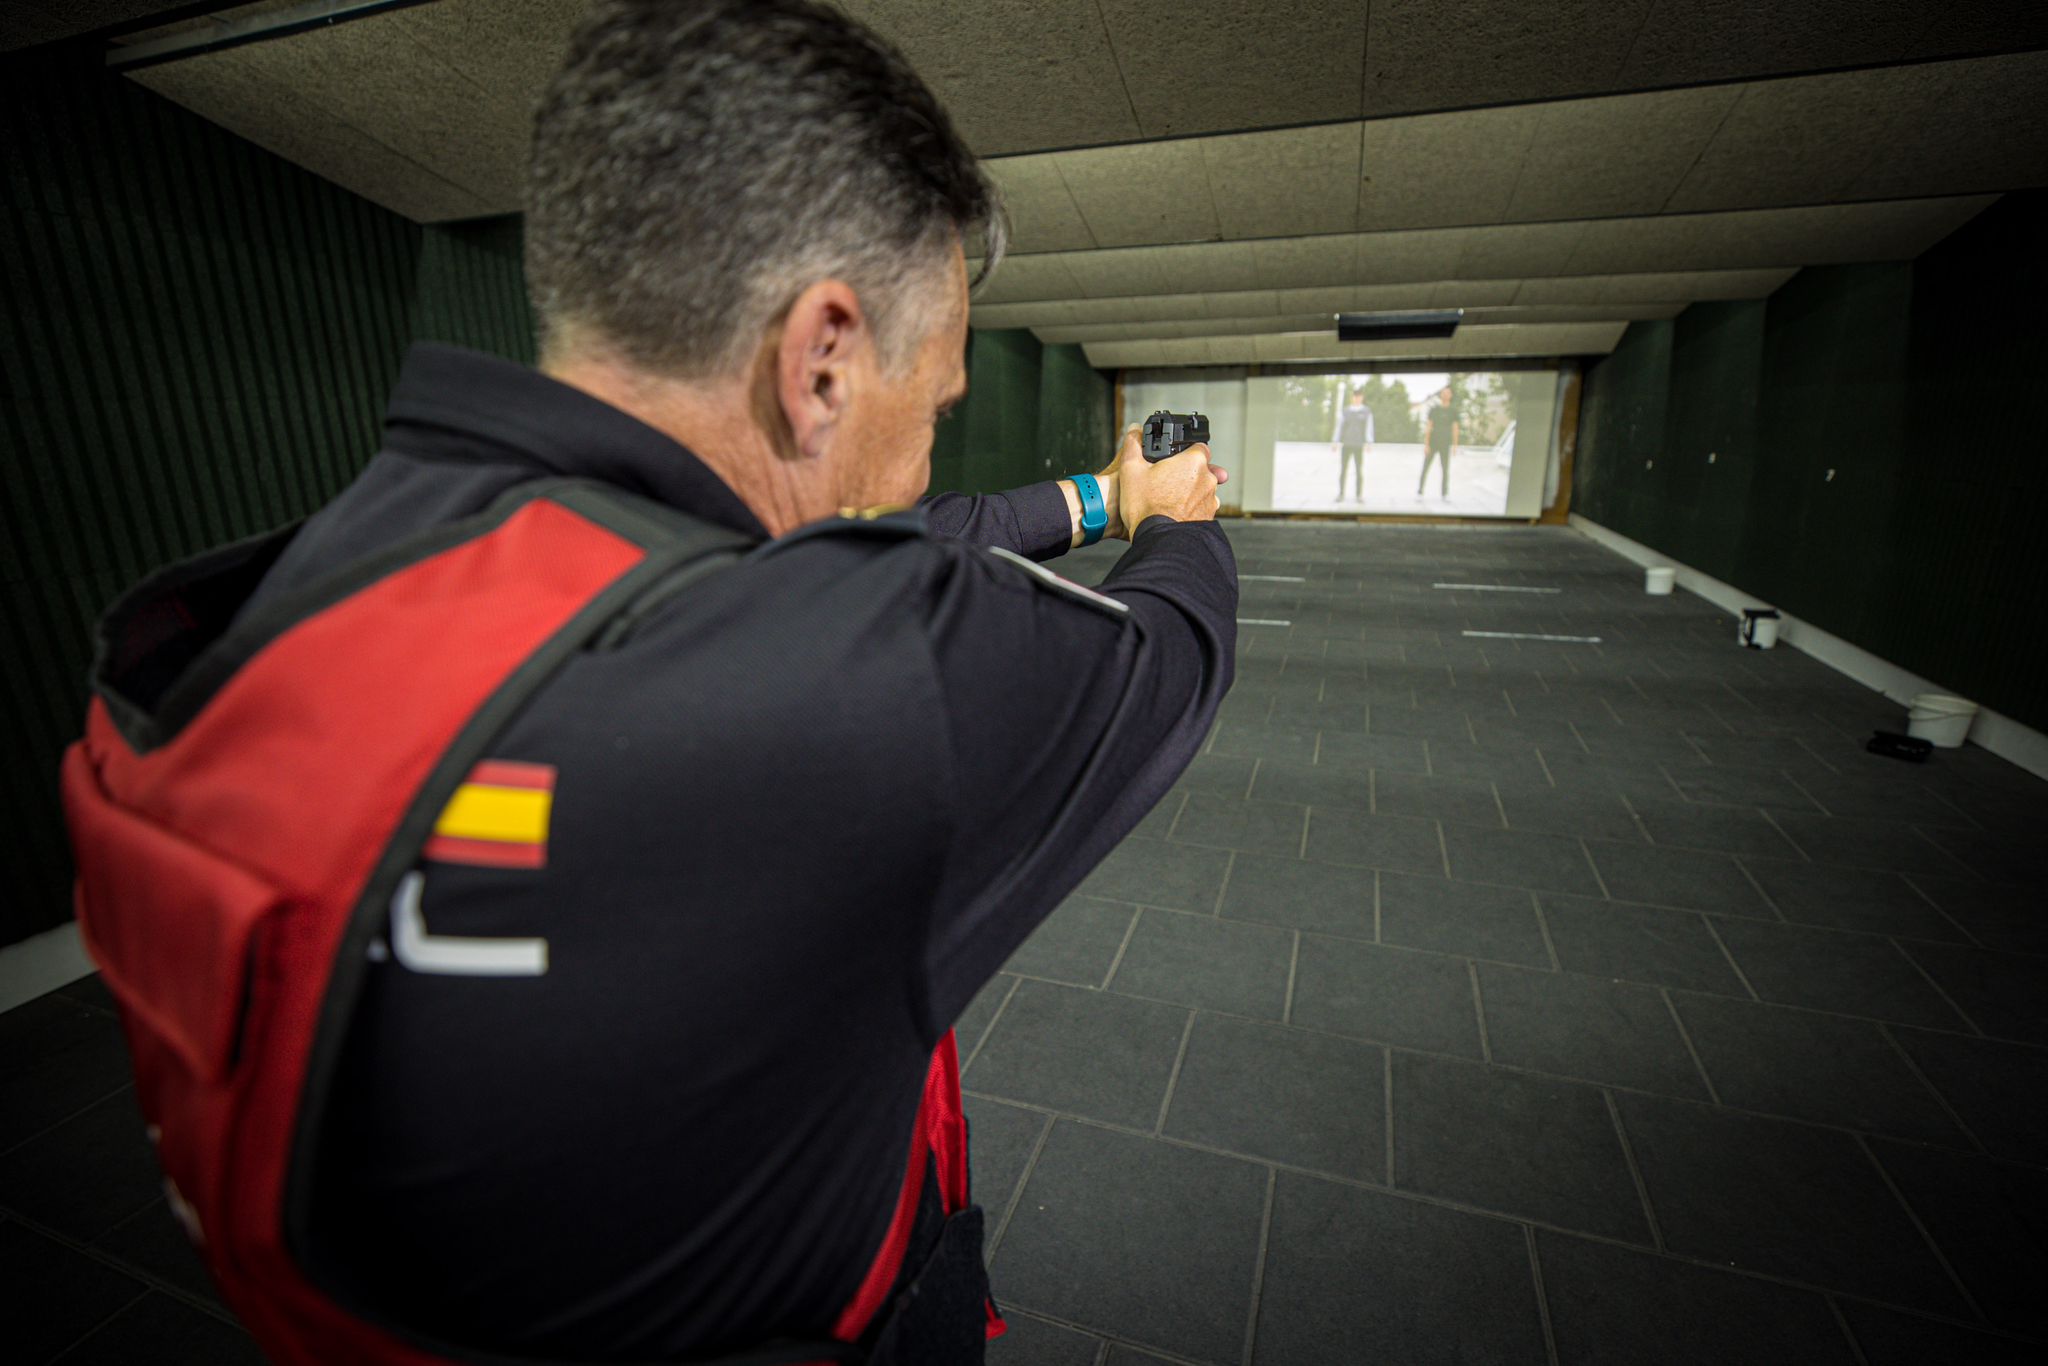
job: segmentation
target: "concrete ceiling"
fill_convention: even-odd
[[[1605,350],[1628,320],[1704,297],[1758,297],[1803,264],[1912,257],[2007,190],[2048,183],[2048,5],[1988,0],[1413,0],[990,0],[838,0],[900,46],[938,92],[1003,187],[1014,219],[1013,254],[977,301],[977,326],[1034,326],[1045,339],[1081,341],[1098,365],[1277,359],[1336,308],[1464,307],[1472,311],[1451,353]],[[516,210],[532,105],[557,61],[583,0],[437,0],[339,26],[145,69],[134,78],[226,127],[421,222]],[[289,1],[268,1],[180,25],[195,29]],[[37,14],[108,8],[34,0]]]

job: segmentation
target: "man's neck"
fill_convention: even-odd
[[[611,361],[578,358],[544,362],[540,369],[551,378],[585,392],[663,433],[689,450],[727,485],[774,537],[839,511],[832,489],[823,485],[817,463],[776,451],[753,410],[759,404],[745,378],[705,383],[687,383],[655,377]]]

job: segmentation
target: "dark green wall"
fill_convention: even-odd
[[[967,361],[969,396],[939,427],[934,442],[932,491],[990,492],[1103,467],[1113,450],[1113,383],[1088,364],[1079,345],[1043,345],[1027,330],[976,330],[970,333]]]
[[[422,228],[242,140],[127,81],[44,53],[0,62],[0,128],[5,128],[7,186],[0,241],[6,288],[0,306],[0,524],[5,528],[5,699],[13,741],[0,792],[7,828],[0,945],[60,923],[67,913],[69,871],[54,790],[59,752],[80,728],[91,623],[114,595],[161,563],[304,516],[339,490],[377,448],[381,409],[411,339],[446,340],[530,361],[533,349],[514,218]]]
[[[2039,728],[2048,721],[2048,417],[2048,338],[2031,319],[2048,304],[2048,271],[2038,245],[2048,238],[2048,192],[2011,194],[1916,261],[1804,269],[1766,301],[1693,305],[1674,320],[1632,324],[1614,353],[1589,371],[1574,482],[1574,510],[1920,674]]]
[[[425,228],[415,296],[414,337],[456,344],[530,364],[536,360],[532,316],[523,281],[521,219],[515,215],[463,223],[434,225]]]
[[[5,413],[0,515],[6,533],[4,651],[12,749],[0,787],[8,831],[0,944],[60,923],[68,910],[68,869],[54,791],[59,752],[81,725],[90,624],[114,594],[162,562],[299,517],[339,490],[376,446],[379,412],[408,340],[421,229],[118,78],[41,53],[0,62],[0,128],[5,128],[7,185],[0,244],[6,277],[0,320],[0,406]]]

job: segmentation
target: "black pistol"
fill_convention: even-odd
[[[1152,413],[1143,426],[1143,454],[1146,461],[1157,462],[1178,454],[1190,445],[1207,442],[1209,438],[1209,423],[1205,415],[1199,413],[1177,414],[1162,410]]]

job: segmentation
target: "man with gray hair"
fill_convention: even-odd
[[[997,196],[932,95],[896,52],[843,16],[809,0],[598,0],[538,109],[526,227],[527,274],[542,337],[540,370],[430,344],[409,357],[390,403],[383,447],[353,484],[293,534],[172,571],[137,590],[108,629],[139,627],[134,667],[101,682],[103,703],[142,752],[174,754],[192,714],[229,735],[268,660],[380,602],[415,606],[448,556],[515,589],[487,601],[510,608],[555,566],[491,558],[493,518],[538,497],[605,555],[634,543],[693,549],[574,646],[535,655],[463,734],[490,735],[398,827],[337,948],[295,1107],[280,1240],[296,1270],[268,1266],[231,1221],[207,1226],[208,1254],[264,1346],[290,1360],[975,1362],[1000,1323],[981,1266],[981,1218],[968,1190],[952,1025],[1018,946],[1160,799],[1197,753],[1232,677],[1236,580],[1206,447],[1148,464],[1130,432],[1107,470],[988,496],[924,498],[935,423],[964,394],[970,240],[991,269],[1004,249]],[[291,738],[353,724],[373,751],[467,663],[430,633],[408,655],[330,648],[322,676],[274,695]],[[1037,563],[1108,534],[1131,544],[1096,592]],[[346,786],[280,773],[302,831],[350,820]],[[364,721],[313,710],[311,683],[399,698]],[[189,832],[208,858],[235,854],[229,823]],[[240,1053],[264,1067],[279,1045],[245,1020]],[[165,1120],[166,1157],[203,1140]],[[301,981],[269,973],[250,1010]],[[108,783],[147,758],[99,758]],[[237,821],[256,797],[246,788],[219,810]],[[260,852],[289,863],[290,837]]]

